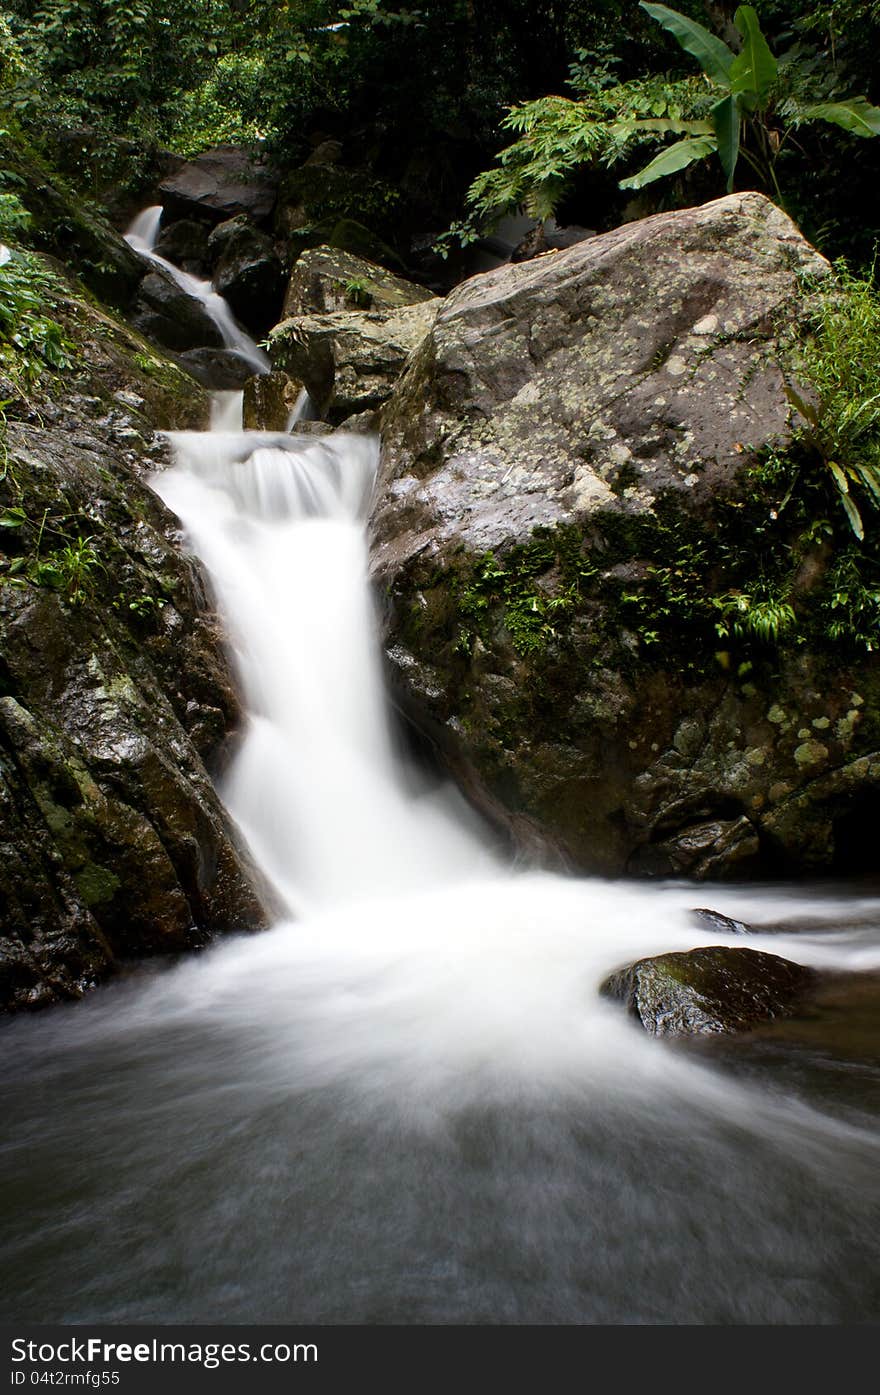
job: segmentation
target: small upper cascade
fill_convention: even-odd
[[[145,255],[149,255],[153,252],[158,240],[163,210],[161,205],[154,205],[145,209],[134,218],[125,236],[125,240],[137,251]]]
[[[157,205],[146,209],[135,218],[125,235],[125,239],[133,249],[168,273],[182,290],[201,303],[218,330],[226,347],[240,356],[253,370],[256,375],[270,372],[271,364],[267,355],[237,323],[225,299],[215,291],[210,281],[200,279],[182,270],[154,251],[158,237],[163,208]]]

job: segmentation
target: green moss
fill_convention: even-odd
[[[73,874],[73,879],[85,905],[91,907],[111,900],[121,883],[119,877],[108,868],[104,868],[90,862]]]

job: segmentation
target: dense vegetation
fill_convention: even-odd
[[[561,216],[601,228],[618,221],[632,192],[617,188],[656,152],[664,136],[643,123],[700,121],[715,96],[675,37],[633,0],[425,0],[405,5],[396,0],[292,0],[283,6],[255,0],[12,0],[0,29],[0,75],[6,119],[30,133],[48,157],[98,200],[109,201],[148,176],[157,146],[189,153],[221,140],[263,140],[285,164],[295,164],[315,130],[343,139],[347,157],[397,189],[399,218],[411,230],[438,232],[463,216],[465,191],[504,146],[501,163],[474,183],[466,228],[530,197],[541,213],[558,206]],[[880,153],[840,128],[802,130],[798,114],[809,103],[834,103],[843,95],[875,100],[871,57],[880,38],[880,9],[875,0],[764,0],[758,14],[770,47],[780,60],[770,103],[762,103],[764,171],[754,166],[761,152],[746,141],[735,174],[737,187],[782,186],[788,207],[824,250],[868,261],[873,251]],[[737,51],[743,40],[727,0],[681,0],[678,9]],[[652,192],[655,201],[672,204],[722,191],[728,173],[700,168],[679,172],[672,183]]]

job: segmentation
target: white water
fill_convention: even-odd
[[[755,1104],[693,1063],[664,1053],[596,995],[606,973],[641,955],[725,940],[715,930],[695,928],[689,910],[709,893],[692,889],[582,880],[512,870],[500,864],[463,805],[449,790],[421,788],[392,743],[368,589],[363,524],[376,464],[377,443],[359,436],[283,439],[226,430],[174,436],[177,465],[154,485],[182,521],[211,576],[230,629],[249,715],[246,739],[221,793],[284,901],[300,918],[255,941],[232,944],[182,971],[163,989],[164,1011],[208,1012],[247,1035],[254,1031],[249,1005],[257,995],[271,1024],[278,1070],[320,1083],[347,1080],[364,1092],[391,1090],[426,1108],[506,1090],[683,1091],[739,1118],[754,1117]],[[878,903],[743,890],[711,892],[711,905],[752,922],[878,917]],[[880,965],[877,943],[775,934],[749,942],[804,962],[865,967]],[[234,417],[233,395],[218,407],[217,424],[226,428]]]
[[[142,256],[164,269],[185,292],[201,303],[221,335],[225,346],[240,356],[252,369],[255,374],[267,373],[271,366],[268,357],[236,322],[225,299],[216,292],[209,281],[200,279],[184,271],[156,253],[154,249],[159,236],[162,213],[161,205],[144,209],[134,220],[124,237],[130,246]]]
[[[220,791],[290,915],[263,934],[230,940],[155,977],[115,985],[75,1008],[12,1023],[0,1107],[18,1126],[0,1150],[0,1209],[8,1208],[5,1317],[76,1322],[586,1322],[785,1323],[877,1320],[877,1117],[864,1103],[877,1071],[801,1057],[716,1058],[655,1042],[597,994],[606,973],[644,954],[725,941],[689,916],[698,904],[773,930],[748,943],[819,967],[880,968],[880,901],[846,892],[631,884],[555,876],[506,866],[457,795],[409,767],[394,739],[367,581],[364,525],[377,444],[360,436],[296,437],[242,432],[240,394],[216,394],[211,432],[173,436],[176,464],[153,484],[181,520],[217,591],[249,714],[243,742]]]

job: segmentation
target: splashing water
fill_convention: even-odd
[[[153,485],[181,521],[217,592],[249,714],[242,742],[220,792],[290,914],[264,935],[230,941],[155,978],[112,987],[85,1004],[9,1030],[20,1066],[8,1088],[22,1128],[1,1159],[4,1177],[30,1148],[22,1215],[39,1219],[14,1229],[12,1255],[22,1288],[9,1313],[75,1320],[442,1322],[828,1322],[868,1320],[876,1305],[877,1120],[862,1107],[829,1109],[796,1079],[718,1068],[711,1058],[654,1043],[596,992],[606,973],[640,955],[725,941],[690,919],[697,900],[760,927],[807,922],[811,930],[757,934],[749,944],[819,966],[880,968],[880,902],[845,893],[645,886],[511,870],[459,796],[409,765],[397,745],[385,697],[367,575],[364,525],[378,456],[375,440],[338,433],[325,439],[242,432],[239,395],[217,395],[212,432],[172,436],[177,464]],[[50,1260],[56,1235],[75,1258],[61,1275]],[[821,1213],[821,1243],[802,1222]]]

